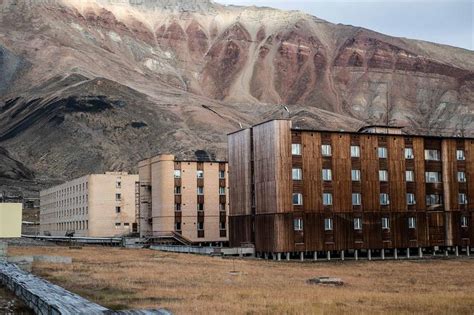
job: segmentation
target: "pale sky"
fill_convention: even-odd
[[[266,6],[289,10],[300,10],[331,22],[364,27],[376,31],[389,35],[430,41],[474,50],[474,28],[473,24],[474,12],[473,0],[417,0],[413,1],[405,0],[368,0],[364,1],[358,0],[293,0],[289,1],[275,0],[214,0],[223,4],[247,5]]]

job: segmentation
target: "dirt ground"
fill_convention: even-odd
[[[149,250],[135,250],[87,247],[80,250],[63,247],[10,247],[8,255],[41,254],[69,256],[73,257],[73,265],[34,264],[33,269],[34,273],[111,309],[165,308],[177,314],[302,314],[379,313],[474,314],[474,259],[401,261],[320,262],[316,263],[279,262],[256,260],[237,260],[161,252]],[[341,287],[324,287],[307,284],[306,280],[321,276],[339,277],[346,283]],[[230,271],[238,270],[236,275]]]

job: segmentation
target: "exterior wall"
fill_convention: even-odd
[[[146,211],[146,204],[152,203],[152,212],[151,217],[145,213],[141,213],[144,222],[152,222],[152,231],[147,230],[149,225],[141,225],[140,229],[143,236],[165,236],[173,234],[178,234],[193,243],[228,242],[228,225],[227,221],[228,207],[227,163],[215,162],[177,161],[173,155],[162,155],[140,162],[140,186],[144,186],[149,180],[151,188],[151,197],[142,196],[140,209]],[[197,170],[203,171],[204,178],[197,178]],[[203,195],[198,195],[198,186],[204,187]],[[225,189],[225,195],[220,195],[220,185]],[[201,221],[205,228],[199,231],[198,226]],[[223,179],[218,178],[221,170],[225,175]],[[203,210],[198,210],[198,204],[204,204]],[[221,203],[225,205],[224,211],[220,211]],[[175,171],[180,172],[180,176],[175,176]],[[181,191],[174,191],[178,186]],[[222,227],[221,222],[226,222]]]
[[[22,204],[16,203],[0,203],[0,238],[17,238],[21,237],[22,212]]]
[[[74,231],[74,236],[93,237],[103,237],[118,236],[131,233],[136,220],[136,197],[135,192],[138,175],[129,175],[125,173],[111,173],[85,176],[40,192],[41,205],[40,216],[40,235],[63,236]],[[120,194],[120,200],[116,200],[116,194]],[[120,206],[120,213],[116,210]]]
[[[238,246],[244,241],[252,240],[259,252],[297,252],[362,249],[403,248],[441,246],[466,246],[473,243],[473,219],[474,139],[446,139],[398,134],[329,132],[298,130],[291,130],[291,121],[272,121],[229,135],[229,152],[231,187],[231,200],[246,196],[241,186],[250,182],[251,190],[256,197],[256,210],[252,213],[244,212],[246,201],[240,201],[230,209],[231,246]],[[439,205],[427,205],[426,200],[427,194],[438,194],[444,198]],[[425,182],[425,172],[440,172],[441,180],[437,183]],[[425,160],[425,151],[429,150],[439,150],[441,161]],[[302,195],[303,205],[287,204],[294,192]],[[292,167],[302,169],[302,180],[291,180]],[[291,155],[291,144],[301,144],[302,155]],[[322,156],[321,145],[331,145],[332,156]],[[352,193],[361,193],[361,205],[352,205]],[[322,169],[332,170],[332,179],[326,182],[322,177]],[[352,181],[351,170],[361,170],[361,181]],[[360,157],[351,157],[351,146],[360,146]],[[323,205],[323,194],[332,194],[332,205]],[[467,183],[458,183],[458,171],[466,172]],[[465,193],[469,201],[466,206],[459,203],[459,193]],[[387,158],[379,158],[377,150],[381,147],[386,148],[388,153]],[[380,194],[388,194],[390,202],[386,206],[380,203]],[[405,148],[413,148],[414,159],[405,159]],[[456,150],[465,150],[466,160],[457,160]],[[379,171],[388,171],[388,181],[379,181]],[[303,220],[303,230],[294,230],[294,220]],[[406,182],[406,170],[414,172],[414,182]],[[416,202],[412,205],[407,204],[407,193],[414,194]],[[332,219],[333,229],[325,230],[325,219]],[[385,217],[389,220],[390,228],[382,230],[382,221]],[[253,146],[249,156],[237,153],[244,152],[250,142]],[[354,219],[361,219],[362,229],[354,229]],[[410,218],[416,218],[416,228],[409,228],[408,222]],[[462,217],[468,218],[468,226],[461,226]],[[251,170],[251,180],[247,179],[247,169]]]

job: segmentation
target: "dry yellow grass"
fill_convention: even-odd
[[[229,274],[233,267],[233,260],[191,255],[166,253],[149,250],[132,250],[88,247],[81,250],[72,250],[62,247],[44,248],[40,247],[9,249],[9,255],[40,254],[72,256],[74,261],[71,265],[34,264],[33,272],[47,279],[102,305],[116,309],[164,307],[177,314],[290,314],[381,313],[474,314],[474,259],[423,261],[348,262],[314,263],[293,263],[251,260],[236,260],[235,265],[240,274],[236,276]],[[332,276],[342,278],[346,284],[342,287],[321,287],[307,284],[306,280],[317,276]]]

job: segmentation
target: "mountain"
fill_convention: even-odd
[[[454,134],[474,130],[474,52],[449,46],[388,36],[358,27],[330,23],[299,11],[283,11],[270,8],[226,6],[205,0],[64,0],[50,1],[0,0],[0,146],[8,150],[10,159],[25,167],[38,178],[63,180],[88,173],[109,170],[135,170],[139,160],[160,152],[171,152],[190,159],[204,153],[221,159],[226,157],[226,133],[270,118],[287,117],[283,105],[287,105],[297,126],[306,127],[353,130],[369,123],[386,123],[407,126],[407,130],[415,132]]]

